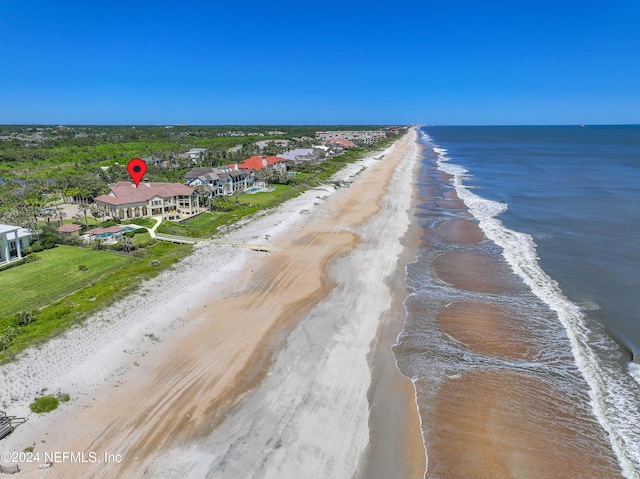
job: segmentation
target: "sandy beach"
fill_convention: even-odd
[[[236,250],[226,246],[202,246],[173,272],[142,287],[143,294],[100,315],[83,330],[78,328],[65,336],[3,368],[13,410],[26,414],[25,407],[40,389],[68,392],[73,401],[47,417],[29,416],[29,421],[1,444],[3,449],[21,451],[30,445],[40,453],[62,451],[95,453],[100,462],[61,461],[41,471],[36,464],[20,464],[26,477],[389,477],[382,468],[403,472],[401,477],[423,477],[425,460],[413,385],[396,370],[391,347],[402,326],[405,289],[403,282],[408,240],[412,190],[419,150],[413,130],[389,149],[352,165],[339,174],[352,184],[347,188],[312,190],[231,233],[234,239],[255,242],[270,240],[280,252],[270,255]],[[13,381],[28,364],[35,379],[19,387]]]

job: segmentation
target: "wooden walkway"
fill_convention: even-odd
[[[188,244],[195,244],[199,241],[197,238],[193,238],[181,236],[164,234],[160,233],[156,233],[155,238],[162,241],[167,241],[175,243]]]
[[[278,252],[278,249],[274,246],[270,244],[252,244],[242,243],[226,242],[207,239],[194,238],[181,236],[156,233],[155,237],[158,240],[184,244],[188,244],[205,243],[212,244],[227,245],[246,248],[255,251],[273,253]]]
[[[18,418],[14,416],[7,416],[5,411],[0,411],[0,439],[5,437],[15,430],[17,426],[26,422],[26,418]]]

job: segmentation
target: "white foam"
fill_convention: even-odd
[[[628,367],[629,369],[629,373],[634,380],[640,384],[640,364],[633,363],[629,363]]]
[[[508,209],[508,205],[487,199],[473,193],[463,182],[469,175],[468,170],[449,162],[444,149],[436,147],[439,169],[454,176],[452,181],[458,195],[465,203],[487,237],[503,249],[503,255],[513,271],[521,277],[535,295],[547,304],[557,315],[567,332],[575,361],[589,387],[591,405],[595,416],[608,435],[625,477],[639,479],[640,475],[640,440],[638,433],[640,414],[625,385],[625,378],[601,362],[592,346],[594,336],[587,326],[581,308],[565,297],[557,283],[545,273],[539,265],[535,242],[531,236],[505,227],[497,217]],[[601,337],[597,346],[601,349],[615,349],[615,344]],[[640,383],[640,368],[630,368],[634,377]]]

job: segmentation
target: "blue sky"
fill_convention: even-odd
[[[0,123],[91,124],[511,124],[640,123],[640,1],[498,1],[438,0],[384,2],[374,1],[163,1],[0,1]]]

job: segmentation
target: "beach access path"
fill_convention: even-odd
[[[386,440],[403,477],[423,477],[424,455],[411,383],[397,375],[405,384],[387,392],[376,390],[379,380],[371,375],[371,365],[380,354],[392,355],[390,348],[377,348],[380,331],[400,330],[403,316],[399,301],[393,301],[389,276],[405,273],[398,265],[402,238],[408,227],[414,179],[419,152],[414,129],[376,160],[373,156],[346,168],[343,179],[354,179],[350,187],[309,191],[272,212],[243,225],[229,235],[229,242],[272,242],[280,252],[270,255],[238,250],[224,245],[202,245],[174,270],[142,286],[139,293],[99,315],[87,324],[3,367],[2,379],[20,413],[42,388],[69,393],[74,400],[48,416],[33,416],[1,448],[20,451],[35,444],[34,451],[94,453],[98,462],[63,461],[38,474],[54,477],[263,477],[353,477],[372,469],[371,430],[379,431],[377,441]],[[374,397],[378,408],[391,404],[406,428],[385,436],[370,406]],[[33,381],[12,382],[26,366]],[[20,464],[23,471],[36,470],[38,464]],[[394,320],[394,329],[382,322]],[[387,313],[395,304],[396,314]]]

